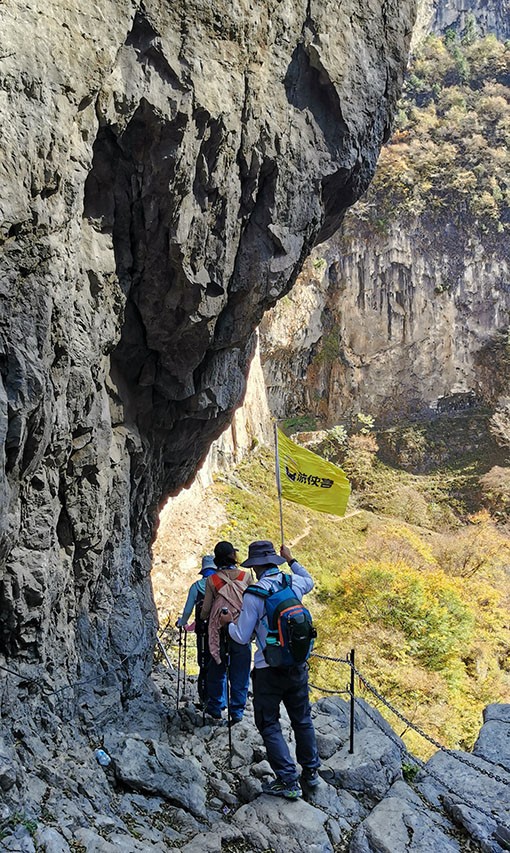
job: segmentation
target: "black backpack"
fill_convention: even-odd
[[[310,612],[295,595],[292,589],[291,580],[287,574],[283,574],[282,579],[277,581],[277,585],[268,590],[256,585],[251,585],[245,590],[245,594],[251,593],[265,600],[265,607],[268,623],[268,631],[265,648],[263,652],[266,661],[270,667],[288,667],[305,662],[311,654],[317,633]]]

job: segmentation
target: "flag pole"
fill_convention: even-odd
[[[279,503],[280,527],[281,537],[281,544],[284,545],[283,515],[280,473],[279,459],[278,440],[278,427],[275,419],[274,426],[275,458],[275,467],[276,479]]]

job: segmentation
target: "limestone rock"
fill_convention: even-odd
[[[275,849],[275,853],[284,853],[290,849],[312,853],[332,853],[333,849],[331,842],[325,830],[326,814],[318,809],[302,801],[290,803],[280,798],[263,795],[258,800],[239,809],[234,816],[233,820],[242,831],[245,838],[257,850]]]
[[[324,779],[332,777],[331,759],[321,765],[321,783],[313,790],[303,789],[303,799],[297,803],[261,794],[261,779],[270,775],[250,706],[238,738],[252,749],[246,766],[229,768],[225,728],[201,727],[198,719],[190,732],[191,712],[179,711],[182,727],[175,722],[168,734],[162,729],[159,739],[142,738],[134,729],[143,715],[144,703],[136,701],[118,717],[119,731],[104,731],[104,745],[114,759],[106,771],[95,762],[89,741],[72,726],[63,726],[47,740],[54,748],[38,745],[36,735],[26,732],[16,746],[19,753],[31,747],[33,784],[24,788],[22,801],[12,799],[19,782],[5,793],[13,805],[1,812],[2,850],[29,853],[40,849],[46,853],[67,853],[78,844],[98,853],[120,850],[128,853],[162,853],[172,846],[193,853],[240,849],[247,853],[346,850],[355,853],[417,853],[479,849],[493,853],[504,851],[508,819],[508,774],[476,756],[460,754],[461,759],[476,764],[472,769],[444,752],[433,757],[418,776],[416,791],[400,779],[388,785],[390,775],[400,767],[388,744],[400,754],[398,738],[366,702],[358,711],[354,756],[344,757],[345,745],[332,757],[337,773],[333,785]],[[343,700],[329,697],[312,708],[319,735],[336,723],[343,730]],[[486,708],[485,719],[509,725],[506,705]],[[481,773],[481,769],[504,774],[504,783]],[[143,790],[121,792],[121,787]]]
[[[376,800],[382,798],[396,779],[401,778],[401,752],[396,744],[377,728],[368,726],[356,734],[354,753],[350,755],[348,743],[323,764],[321,774],[326,781],[351,791],[361,792]]]
[[[71,849],[66,841],[58,831],[51,827],[44,827],[41,829],[36,830],[35,839],[39,849],[45,853],[70,853]]]
[[[356,830],[350,844],[349,853],[396,853],[402,851],[415,851],[421,853],[460,853],[461,849],[457,840],[448,836],[445,826],[441,827],[433,814],[429,812],[418,796],[402,782],[397,782],[390,789],[385,797]]]
[[[472,753],[498,765],[510,773],[510,705],[494,705],[487,706],[484,710],[484,723],[480,731],[476,742]],[[497,766],[493,771],[497,773]]]
[[[256,328],[266,309],[287,293],[312,245],[334,232],[346,210],[368,186],[397,101],[416,9],[416,0],[277,2],[180,2],[108,0],[90,8],[74,0],[49,0],[41,5],[9,0],[0,4],[0,85],[2,205],[0,211],[1,374],[0,391],[0,557],[2,561],[0,653],[53,674],[54,705],[70,702],[71,682],[81,682],[129,699],[142,690],[150,669],[157,622],[150,583],[151,547],[160,501],[190,482],[213,441],[230,422],[243,397]],[[24,685],[17,695],[18,713],[30,693]]]
[[[351,831],[362,819],[366,814],[366,808],[358,799],[346,790],[336,788],[332,785],[321,781],[315,789],[303,791],[307,802],[334,818],[337,826],[344,831]]]
[[[221,853],[225,848],[226,844],[232,842],[234,846],[236,841],[244,844],[244,839],[242,833],[234,827],[225,827],[220,830],[202,833],[198,835],[182,847],[183,853]]]
[[[105,747],[113,759],[116,777],[124,784],[134,789],[161,795],[173,803],[188,809],[196,816],[205,816],[205,779],[196,760],[180,759],[166,745],[153,741],[146,743],[139,738],[133,737],[118,738],[110,737],[105,741]]]
[[[4,792],[8,791],[15,783],[17,778],[17,761],[13,750],[9,748],[2,737],[0,740],[0,789]]]
[[[444,32],[449,28],[461,33],[465,30],[470,17],[474,20],[477,33],[481,36],[494,33],[502,41],[507,40],[510,35],[510,5],[507,0],[472,0],[468,3],[463,0],[451,0],[447,3],[443,3],[438,0],[422,0],[419,5],[419,13],[414,35],[415,40],[432,31],[437,32]]]
[[[477,756],[458,752],[454,756],[439,751],[427,763],[424,771],[417,776],[418,788],[433,805],[442,805],[455,822],[465,828],[469,835],[483,845],[484,850],[499,853],[500,848],[493,836],[499,826],[510,826],[510,774],[503,769],[490,764]],[[462,758],[470,764],[463,763]]]
[[[466,397],[492,399],[494,379],[483,363],[485,348],[496,330],[506,330],[510,299],[505,283],[510,275],[510,261],[504,236],[493,235],[487,242],[470,227],[462,230],[453,223],[447,225],[427,219],[389,223],[384,235],[367,228],[357,218],[348,216],[345,229],[316,250],[306,264],[292,292],[292,302],[280,302],[265,317],[261,325],[261,355],[271,410],[279,417],[305,411],[335,425],[359,410],[383,417],[396,412],[435,410],[440,400],[462,394]],[[467,331],[459,337],[459,326]]]

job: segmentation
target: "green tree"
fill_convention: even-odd
[[[477,25],[475,16],[471,13],[468,13],[466,17],[465,26],[464,30],[462,34],[462,41],[463,45],[469,46],[475,42],[477,38]]]

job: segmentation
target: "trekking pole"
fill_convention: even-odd
[[[164,627],[159,633],[160,637],[164,636],[169,626],[172,619],[172,614],[170,614]]]
[[[184,655],[183,678],[183,690],[182,697],[184,701],[186,698],[186,674],[187,652],[187,632],[184,628]]]
[[[231,767],[232,761],[232,730],[231,707],[230,680],[230,639],[227,625],[222,628],[223,634],[225,653],[226,683],[227,712],[228,728],[229,760],[229,767]],[[228,609],[223,607],[221,613],[228,613]]]
[[[169,669],[173,671],[174,667],[160,638],[156,635],[156,641],[159,647],[161,652],[163,655]]]
[[[232,767],[232,729],[231,706],[230,683],[230,645],[228,639],[227,640],[226,674],[227,704],[228,735],[229,753],[229,767]]]
[[[176,710],[178,710],[179,704],[180,683],[181,663],[181,655],[182,633],[182,628],[180,625],[179,629],[178,652],[177,678],[176,706]]]
[[[202,710],[205,724],[205,706],[206,684],[206,657],[205,646],[206,640],[205,633],[202,628],[201,633],[196,633],[197,649],[197,660],[199,668],[199,673],[197,681],[197,688],[199,704]]]
[[[205,685],[206,681],[205,658],[205,635],[202,629],[201,633],[196,632],[197,654],[197,661],[199,669],[199,672],[197,680],[198,706],[202,712],[202,725],[205,725],[205,709],[206,705],[205,700]]]

